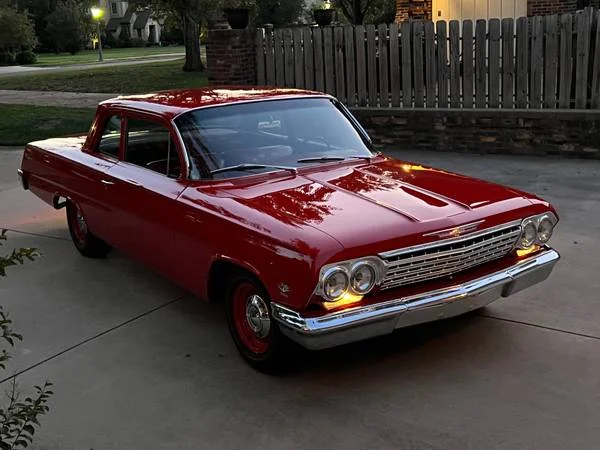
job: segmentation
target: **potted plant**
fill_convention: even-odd
[[[319,4],[313,11],[314,18],[316,23],[320,26],[327,26],[331,24],[334,18],[334,10],[332,4],[330,0],[325,0]]]
[[[225,6],[223,10],[226,16],[229,26],[233,29],[244,29],[248,26],[250,13],[254,6],[254,0],[231,0],[225,2]]]

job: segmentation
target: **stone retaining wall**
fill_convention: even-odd
[[[392,108],[388,109],[372,109],[354,108],[354,113],[378,145],[388,145],[397,148],[486,153],[496,153],[575,156],[600,159],[600,111],[585,111],[493,110],[441,110],[437,109],[409,110]]]

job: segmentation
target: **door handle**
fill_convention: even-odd
[[[141,187],[142,185],[138,182],[130,179],[126,179],[125,182],[136,187]]]
[[[109,180],[103,179],[101,181],[102,184],[107,185],[114,185],[115,183]]]

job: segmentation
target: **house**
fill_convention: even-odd
[[[575,12],[588,6],[600,7],[600,0],[397,0],[396,22],[401,22],[409,19],[440,20],[452,20],[504,18],[517,18],[527,16],[569,13]]]
[[[159,43],[161,37],[162,25],[160,21],[155,18],[150,9],[139,9],[125,1],[101,0],[101,5],[105,11],[106,33],[110,33],[114,39],[133,39],[137,38],[150,43]]]

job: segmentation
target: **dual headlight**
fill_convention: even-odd
[[[368,294],[380,280],[384,269],[381,261],[376,258],[362,258],[364,259],[354,260],[324,267],[321,273],[318,289],[318,293],[324,297],[327,301],[335,302],[341,299],[348,294],[358,295],[362,296]]]
[[[517,243],[517,249],[527,250],[535,245],[542,245],[547,243],[550,239],[553,233],[554,228],[558,221],[557,217],[552,213],[546,213],[528,218],[523,221],[521,227],[521,234]]]

